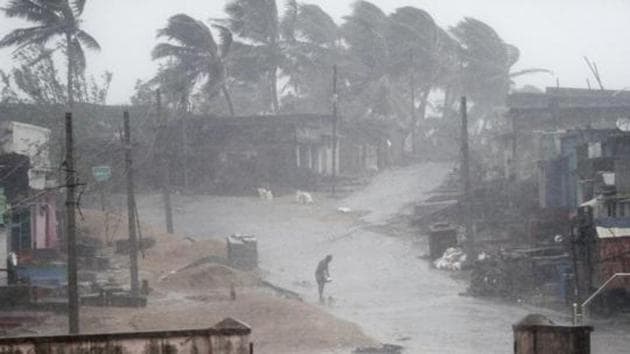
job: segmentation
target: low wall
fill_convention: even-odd
[[[250,337],[251,330],[247,325],[232,319],[228,318],[209,328],[166,331],[136,332],[130,332],[99,334],[90,334],[32,337],[0,338],[0,353],[7,354],[27,353],[48,354],[77,354],[82,353],[121,354],[134,353],[157,354],[194,353],[230,354],[250,354]]]

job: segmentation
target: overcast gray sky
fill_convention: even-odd
[[[585,87],[589,73],[582,57],[586,55],[597,63],[605,88],[620,89],[630,86],[630,76],[627,68],[630,63],[630,0],[373,0],[372,2],[388,13],[401,6],[414,6],[428,11],[440,26],[447,27],[454,25],[464,17],[474,17],[491,25],[505,41],[515,45],[521,50],[521,58],[515,68],[542,67],[552,70],[555,76],[539,74],[520,78],[517,85],[531,84],[542,87],[555,85],[557,76],[562,86]],[[100,42],[103,51],[89,55],[88,71],[95,75],[107,70],[114,72],[108,103],[127,103],[136,80],[149,78],[155,72],[156,64],[150,60],[150,50],[156,44],[155,31],[163,26],[170,15],[183,12],[199,19],[224,17],[224,0],[90,0],[84,14],[84,28]],[[349,13],[352,0],[312,0],[304,2],[318,4],[339,22],[343,16]],[[0,18],[0,35],[4,35],[12,29],[25,25],[21,22]],[[0,55],[0,68],[6,70],[13,66],[10,56],[10,50],[1,50]],[[4,6],[9,0],[0,0],[0,6]],[[279,7],[284,8],[282,1],[278,1]]]

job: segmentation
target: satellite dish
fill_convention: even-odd
[[[616,127],[620,130],[624,132],[630,132],[630,118],[624,117],[620,118],[618,118],[616,122]]]

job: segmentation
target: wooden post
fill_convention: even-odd
[[[188,189],[189,182],[188,159],[188,150],[187,131],[187,127],[186,116],[188,112],[188,104],[187,100],[182,104],[184,105],[182,110],[181,121],[181,136],[182,148],[183,180],[183,186],[184,190]]]
[[[338,123],[337,106],[338,97],[337,92],[337,66],[336,63],[333,67],[333,77],[332,84],[333,96],[332,109],[333,113],[332,136],[332,195],[334,196],[336,193],[336,176],[337,154],[337,128]]]
[[[474,237],[472,227],[471,186],[470,177],[469,154],[469,139],[468,132],[467,109],[467,104],[466,97],[462,95],[460,104],[461,116],[461,174],[461,178],[463,186],[463,212],[466,236],[467,251],[468,257],[475,257],[474,246]]]
[[[129,114],[126,110],[123,115],[124,123],[125,164],[126,168],[127,196],[128,220],[129,244],[131,290],[132,296],[139,296],[138,266],[137,256],[138,250],[138,246],[136,232],[136,205],[134,191],[132,159],[132,151],[130,133]]]
[[[174,233],[171,201],[170,194],[170,179],[169,160],[167,157],[167,148],[165,145],[167,141],[167,125],[166,118],[162,112],[161,99],[161,93],[159,89],[156,92],[156,99],[159,130],[159,137],[161,138],[156,140],[159,147],[161,163],[162,163],[162,190],[165,213],[166,230],[170,234]]]
[[[76,185],[76,176],[74,168],[73,149],[73,136],[72,113],[68,112],[65,116],[66,148],[66,156],[65,160],[66,174],[66,225],[67,259],[68,297],[68,308],[69,334],[79,334],[79,301],[77,279],[77,260],[76,237],[76,217],[75,213],[76,207],[75,191]]]

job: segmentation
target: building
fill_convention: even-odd
[[[56,191],[49,189],[54,183],[49,155],[50,145],[50,130],[39,126],[12,121],[2,122],[0,130],[0,183],[8,209],[1,210],[7,217],[6,254],[15,254],[15,271],[10,278],[13,282],[22,279],[38,285],[43,285],[51,280],[49,275],[42,277],[34,275],[46,273],[50,274],[49,270],[55,269],[54,282],[62,282],[65,277],[63,268],[48,266],[49,262],[58,259],[60,241],[58,232]]]
[[[304,114],[293,115],[221,117],[189,116],[172,123],[169,137],[161,139],[171,153],[170,166],[175,173],[171,176],[173,183],[208,191],[249,194],[261,186],[308,188],[314,186],[318,180],[340,172],[340,158],[339,150],[343,143],[343,137],[338,133],[336,153],[333,157],[332,117],[326,115]]]
[[[509,175],[519,179],[524,179],[535,176],[537,162],[541,160],[541,156],[532,152],[539,152],[540,138],[543,134],[579,129],[615,129],[620,118],[630,118],[630,92],[624,91],[602,90],[592,90],[572,88],[558,88],[548,87],[544,93],[514,93],[509,95],[507,99],[507,110],[505,116],[509,124],[507,135],[509,139],[503,139],[503,145],[498,149],[504,157],[496,159],[502,162]]]

